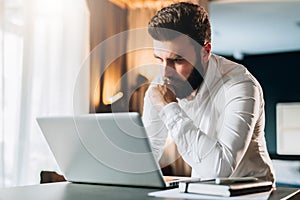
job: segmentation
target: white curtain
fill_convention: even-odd
[[[36,117],[51,115],[68,115],[89,112],[89,71],[81,68],[86,67],[85,59],[89,54],[89,13],[84,0],[0,0],[0,129],[0,187],[6,187],[39,183],[40,179],[39,174],[41,170],[54,170],[59,172],[56,162],[36,122]]]

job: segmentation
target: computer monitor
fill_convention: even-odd
[[[276,106],[276,150],[278,155],[287,156],[299,156],[300,154],[300,143],[299,145],[300,137],[300,102],[291,102],[287,103],[277,103]]]

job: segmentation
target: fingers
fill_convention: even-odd
[[[165,94],[167,91],[167,87],[164,83],[163,85],[158,85],[158,87],[162,94]]]
[[[160,105],[165,105],[172,102],[177,102],[176,96],[174,92],[170,89],[169,89],[167,85],[163,85],[159,84],[158,85],[152,86],[149,93],[150,95],[150,99],[153,105],[157,104]]]
[[[165,101],[164,94],[163,89],[164,91],[164,86],[160,85],[154,85],[156,86],[152,86],[149,91],[149,97],[152,104],[158,112],[168,103]]]

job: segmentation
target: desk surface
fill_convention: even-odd
[[[90,200],[97,200],[102,199],[111,200],[109,199],[138,200],[147,199],[152,200],[157,198],[146,196],[150,192],[157,191],[158,189],[141,188],[127,187],[107,186],[101,185],[77,184],[73,183],[63,182],[61,183],[55,183],[36,185],[29,186],[0,189],[0,199],[11,200],[20,199],[24,199],[28,200],[32,199],[47,200],[83,200],[81,199]],[[276,191],[272,192],[272,193],[269,199],[274,200],[285,198],[292,194],[296,194],[290,199],[300,199],[300,190],[296,188],[292,188],[278,187]],[[172,200],[169,197],[168,200]]]

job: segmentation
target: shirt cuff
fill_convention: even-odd
[[[172,102],[163,107],[159,114],[160,117],[163,122],[169,130],[172,130],[173,128],[180,119],[182,119],[183,115],[183,112],[180,106],[176,102]]]

